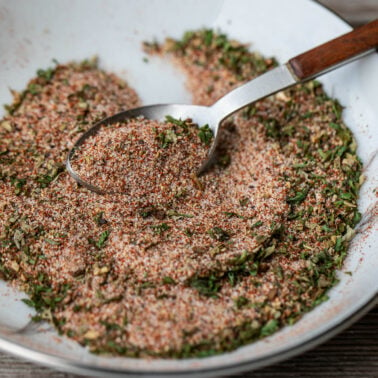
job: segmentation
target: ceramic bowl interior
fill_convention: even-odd
[[[149,64],[144,63],[141,43],[146,40],[162,40],[167,36],[180,37],[185,30],[206,27],[218,29],[243,42],[267,56],[275,56],[282,62],[298,53],[350,30],[350,26],[316,2],[300,0],[283,1],[277,0],[185,0],[131,0],[127,1],[81,0],[52,1],[36,0],[0,1],[0,104],[11,102],[10,88],[21,90],[38,69],[51,66],[53,57],[62,63],[72,60],[81,60],[97,54],[102,68],[115,72],[128,81],[139,93],[144,104],[159,103],[187,103],[192,100],[185,88],[183,76],[174,67],[158,58],[149,59]],[[370,219],[369,227],[361,227],[361,233],[355,238],[344,266],[339,273],[340,283],[329,292],[330,299],[303,317],[298,323],[262,340],[223,355],[201,359],[173,360],[146,360],[126,358],[108,358],[92,355],[86,349],[63,337],[47,326],[27,328],[24,332],[15,332],[26,325],[32,312],[21,300],[25,295],[0,282],[0,348],[32,360],[62,369],[99,376],[128,374],[141,375],[214,375],[259,367],[300,352],[329,336],[369,304],[377,293],[378,240],[377,225]],[[366,182],[362,187],[359,207],[366,221],[377,201],[378,159],[372,159],[378,145],[378,55],[373,54],[325,76],[321,79],[328,94],[338,98],[345,107],[344,118],[356,137],[358,144],[358,153],[366,165]]]

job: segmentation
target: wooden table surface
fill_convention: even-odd
[[[360,378],[371,377],[378,378],[378,306],[377,306],[348,329],[324,344],[300,356],[257,371],[243,373],[236,377],[240,378],[252,377],[257,378],[271,378],[321,377]],[[0,378],[29,378],[33,377],[44,378],[76,378],[76,375],[59,372],[27,362],[0,352]],[[378,18],[378,0],[321,0],[319,1],[335,11],[354,26],[360,25]]]

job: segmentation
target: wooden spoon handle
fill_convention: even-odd
[[[289,60],[289,64],[292,70],[300,80],[304,80],[312,78],[326,71],[332,67],[351,58],[378,47],[378,19],[367,24],[337,38],[312,49]]]

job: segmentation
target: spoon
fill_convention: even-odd
[[[279,66],[259,76],[231,91],[210,106],[187,105],[181,104],[159,104],[130,109],[116,114],[98,122],[80,137],[69,152],[66,164],[68,172],[78,183],[99,194],[104,194],[103,190],[83,180],[73,169],[71,162],[76,150],[82,145],[87,138],[96,134],[101,127],[133,118],[142,117],[163,122],[167,115],[177,118],[186,119],[190,118],[193,122],[199,125],[208,124],[214,135],[213,142],[210,148],[206,159],[199,169],[198,174],[202,173],[211,165],[219,137],[219,130],[224,119],[242,108],[268,96],[319,76],[376,50],[378,43],[378,19],[350,32],[292,58],[285,64]]]

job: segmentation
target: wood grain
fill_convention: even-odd
[[[297,77],[302,80],[312,78],[324,71],[342,62],[361,54],[369,50],[375,49],[378,45],[378,19],[365,25],[361,26],[350,32],[296,56],[289,60],[290,66]]]
[[[249,372],[236,376],[240,378],[296,378],[300,377],[345,378],[378,378],[378,306],[350,328],[326,343],[298,357],[255,372]],[[378,0],[319,0],[319,2],[329,7],[354,26],[360,25],[378,18]],[[0,378],[76,378],[76,375],[58,372],[33,364],[29,363],[0,352]]]

